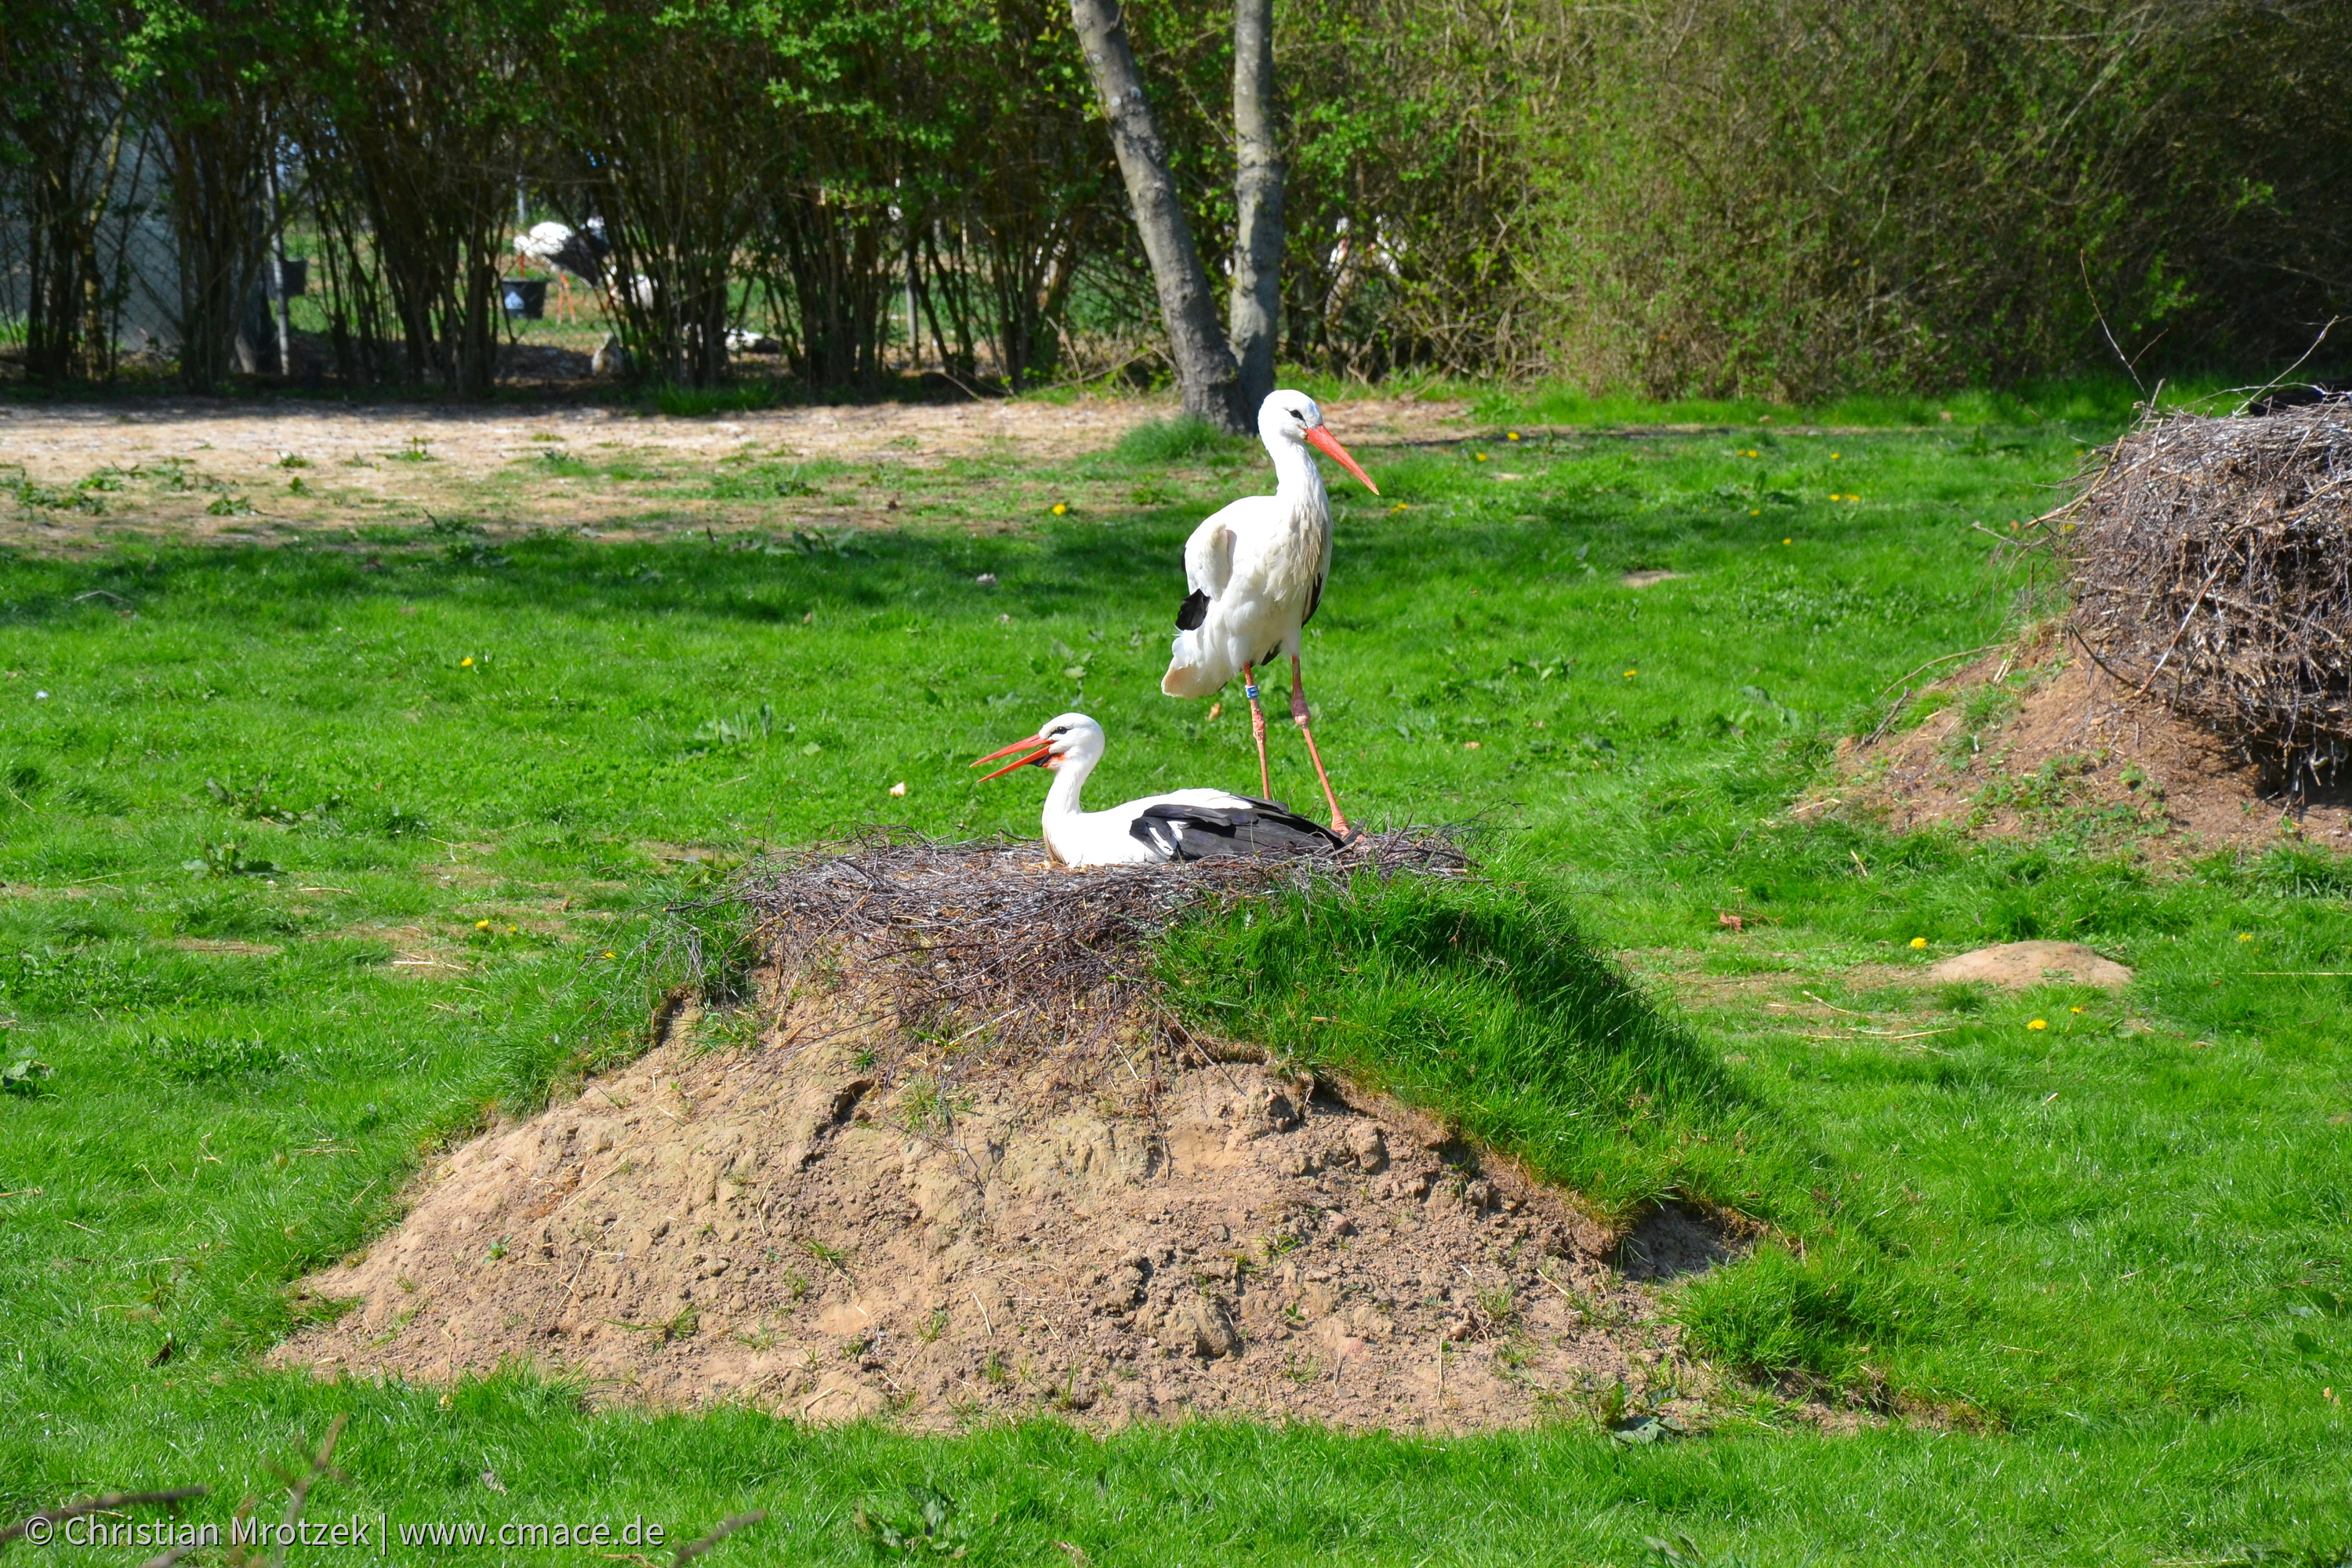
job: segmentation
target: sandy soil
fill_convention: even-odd
[[[936,1079],[890,1073],[888,1042],[842,1030],[839,995],[770,984],[768,1026],[750,1042],[705,1049],[706,1021],[683,1018],[670,1041],[567,1104],[477,1138],[422,1177],[399,1230],[300,1287],[310,1301],[356,1304],[280,1347],[275,1359],[331,1374],[447,1379],[517,1359],[583,1378],[597,1399],[674,1407],[738,1400],[816,1422],[883,1415],[925,1429],[1041,1409],[1108,1425],[1218,1411],[1362,1427],[1470,1430],[1583,1414],[1695,1421],[1706,1378],[1680,1358],[1647,1287],[1733,1257],[1740,1245],[1695,1216],[1668,1210],[1623,1237],[1606,1235],[1574,1205],[1400,1107],[1261,1065],[1077,1048],[1029,1053],[942,1096]]]
[[[2264,796],[2255,772],[2216,736],[2137,696],[2047,636],[1984,658],[1932,688],[1952,700],[1913,730],[1869,745],[1843,742],[1845,782],[1821,799],[1798,805],[1797,816],[1844,808],[1879,815],[1898,832],[1946,822],[1994,837],[2039,833],[2070,822],[2110,841],[2132,843],[2149,858],[2170,859],[2234,847],[2257,849],[2296,839],[2352,848],[2352,812],[2341,799],[2294,805]],[[2013,712],[1970,744],[1964,715],[1969,694],[2021,668],[2029,683]]]
[[[0,474],[14,467],[42,485],[70,486],[104,472],[116,489],[90,493],[97,510],[0,503],[0,542],[61,549],[125,535],[247,542],[372,522],[423,522],[425,511],[462,509],[488,525],[627,524],[656,500],[668,526],[688,529],[790,519],[826,510],[823,498],[778,508],[713,502],[595,478],[542,478],[514,467],[556,449],[600,464],[625,458],[673,478],[707,480],[719,459],[748,455],[781,462],[822,459],[922,470],[961,458],[995,455],[1048,462],[1108,447],[1134,425],[1174,413],[1171,400],[1086,396],[1065,405],[1034,400],[794,408],[705,417],[670,417],[574,403],[520,408],[173,399],[89,405],[0,405]],[[1328,425],[1355,447],[1458,438],[1468,431],[1462,404],[1370,397],[1325,405]],[[896,510],[877,498],[873,516],[840,520],[871,524]]]

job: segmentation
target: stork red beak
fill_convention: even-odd
[[[1053,747],[1043,737],[1034,735],[974,761],[970,766],[977,767],[1016,752],[1034,747],[1038,749],[983,776],[982,783],[1024,765],[1042,763],[1051,752]]]
[[[1376,496],[1380,494],[1377,486],[1338,441],[1325,428],[1318,426],[1307,428],[1303,432],[1306,439],[1349,471]]]

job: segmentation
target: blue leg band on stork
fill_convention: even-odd
[[[1247,684],[1244,689],[1246,700],[1252,702],[1256,702],[1259,698],[1259,689],[1254,684]]]

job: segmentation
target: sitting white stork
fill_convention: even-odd
[[[1105,734],[1098,722],[1074,711],[1050,720],[1037,733],[973,762],[974,767],[1016,752],[1026,753],[987,775],[989,780],[1026,765],[1042,765],[1057,774],[1043,810],[1043,835],[1050,859],[1070,868],[1327,853],[1340,847],[1341,838],[1276,803],[1206,788],[1186,789],[1134,800],[1104,811],[1086,812],[1080,805],[1084,784],[1106,749]]]
[[[1314,743],[1300,665],[1301,631],[1318,607],[1332,559],[1332,528],[1328,493],[1308,446],[1332,458],[1377,496],[1377,487],[1327,429],[1318,404],[1298,391],[1276,390],[1260,406],[1259,431],[1278,476],[1276,493],[1239,499],[1205,520],[1187,541],[1185,561],[1189,595],[1181,606],[1163,693],[1185,698],[1214,694],[1239,674],[1248,700],[1265,794],[1272,794],[1265,751],[1265,724],[1254,668],[1287,653],[1294,677],[1290,705],[1329,806],[1333,831],[1345,837],[1349,831]]]

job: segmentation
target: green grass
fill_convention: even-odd
[[[0,1105],[0,1518],[91,1490],[205,1482],[213,1521],[350,1415],[313,1512],[489,1521],[646,1516],[677,1535],[751,1506],[772,1513],[712,1560],[867,1560],[855,1511],[919,1530],[928,1487],[955,1501],[937,1532],[979,1562],[1215,1562],[1925,1563],[2339,1562],[2352,1537],[2340,1399],[2351,1379],[2347,983],[2257,973],[2352,968],[2343,864],[2315,850],[2152,871],[2053,842],[1986,846],[1789,818],[1843,730],[1876,720],[1885,683],[1925,659],[2000,637],[2018,600],[1969,526],[2035,515],[2102,426],[2084,415],[1807,435],[1560,435],[1368,456],[1385,495],[1340,500],[1338,571],[1308,640],[1307,675],[1342,799],[1365,819],[1468,824],[1500,884],[1198,926],[1162,955],[1203,1011],[1434,1105],[1617,1209],[1679,1192],[1744,1209],[1786,1240],[1674,1296],[1688,1333],[1719,1361],[1898,1416],[1850,1437],[1814,1435],[1769,1389],[1727,1400],[1708,1436],[1632,1450],[1585,1426],[1464,1440],[1361,1437],[1217,1423],[1097,1438],[1045,1422],[933,1440],[868,1428],[811,1431],[741,1411],[658,1417],[585,1409],[578,1391],[512,1373],[456,1388],[319,1384],[256,1368],[292,1314],[285,1285],[380,1231],[417,1162],[499,1110],[524,1109],[633,1042],[660,967],[648,915],[762,847],[892,820],[940,834],[1035,830],[1034,779],[976,785],[963,763],[1066,707],[1093,711],[1115,736],[1097,795],[1255,780],[1246,722],[1156,695],[1185,531],[1257,468],[1160,434],[1027,479],[1102,499],[1007,534],[946,507],[986,459],[911,481],[905,531],[850,539],[709,534],[661,545],[410,532],[403,544],[110,552],[0,563],[0,1069],[29,1058]],[[2140,969],[2129,994],[1936,993],[1905,977],[1942,952],[2025,935],[2082,937]],[[1301,748],[1276,735],[1276,793],[1313,797]]]
[[[1198,416],[1186,414],[1169,418],[1145,422],[1129,430],[1116,445],[1113,456],[1135,467],[1149,467],[1243,455],[1248,450],[1253,438],[1229,435]]]

